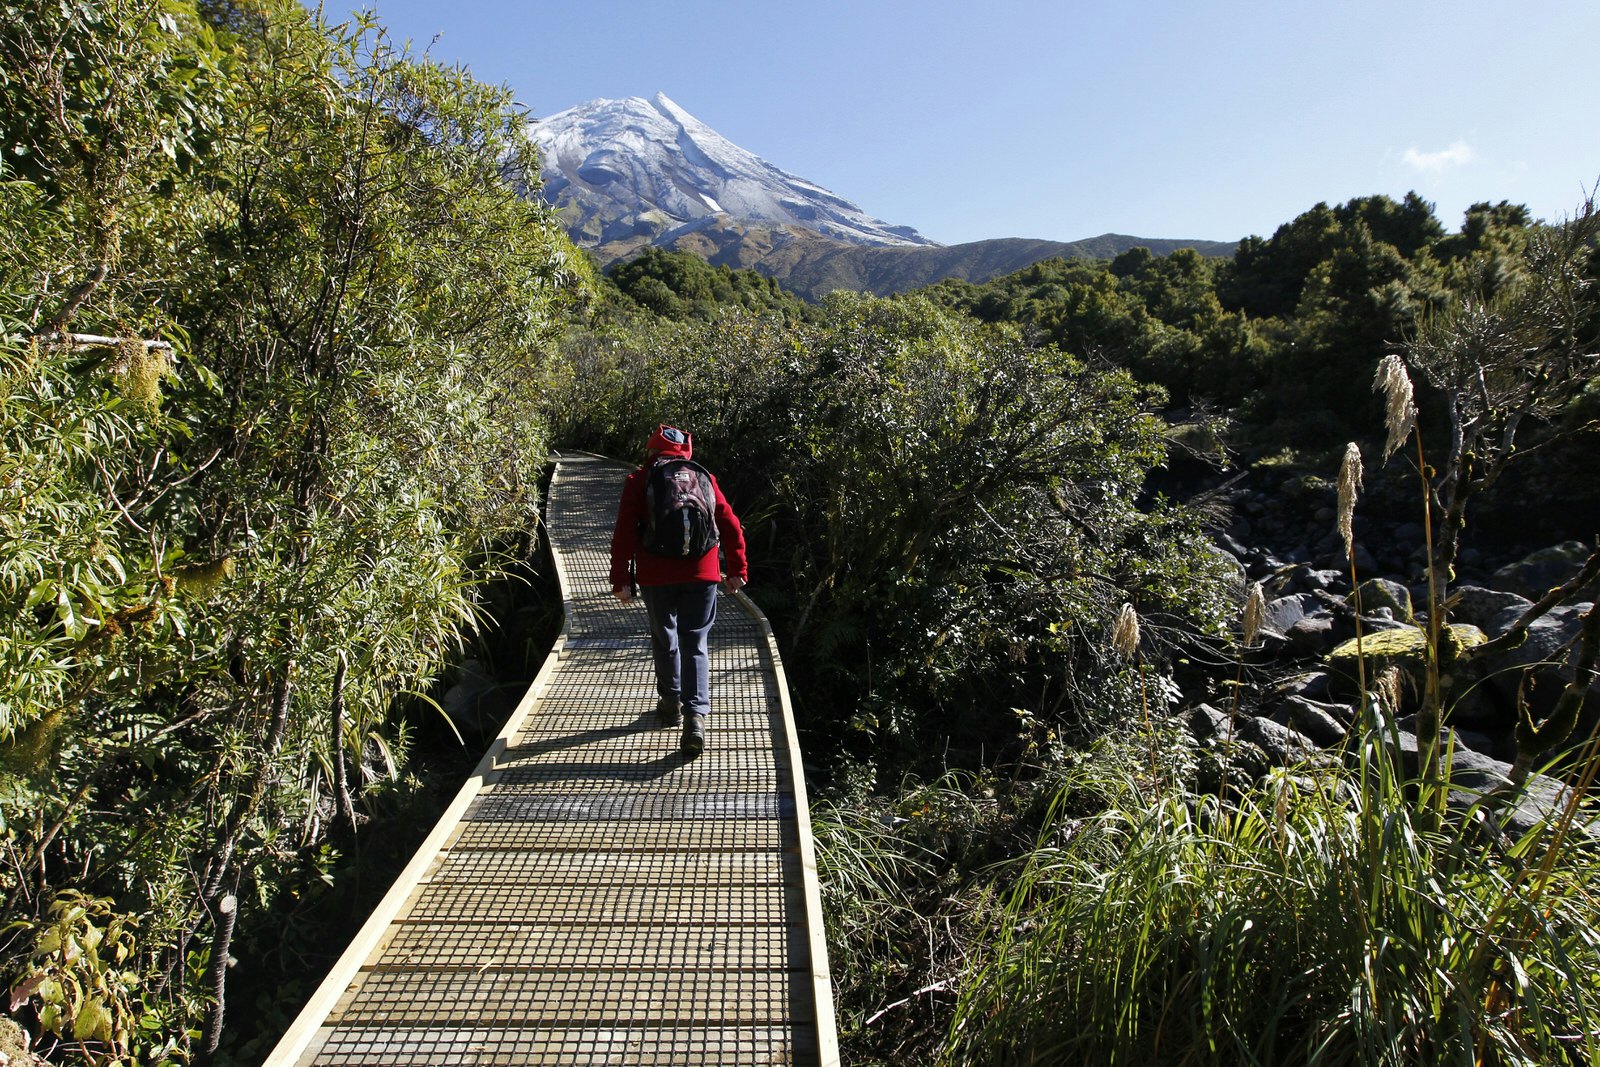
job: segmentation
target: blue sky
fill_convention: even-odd
[[[1592,52],[1600,34],[1600,0],[1321,0],[979,0],[743,0],[571,0],[558,4],[534,0],[375,0],[378,17],[393,35],[442,62],[466,64],[479,79],[508,85],[536,117],[598,97],[651,96],[658,90],[735,143],[858,204],[869,213],[947,244],[1013,235],[1071,241],[1110,231],[1148,237],[1230,240],[1270,232],[1317,202],[1417,190],[1453,230],[1471,202],[1511,200],[1550,220],[1571,213],[1600,178],[1600,66]],[[350,8],[328,5],[330,19]]]

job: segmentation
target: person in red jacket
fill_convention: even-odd
[[[713,516],[723,559],[715,546],[699,555],[660,555],[647,548],[647,487],[656,465],[692,459],[692,440],[688,432],[660,424],[647,441],[645,463],[626,477],[612,537],[610,579],[613,596],[625,604],[635,596],[628,565],[636,564],[638,590],[645,603],[651,632],[658,696],[657,715],[663,726],[683,725],[681,748],[691,758],[704,750],[705,721],[710,711],[708,635],[715,620],[717,588],[734,593],[746,584],[748,572],[744,536],[740,522],[713,477],[706,473],[714,500]]]

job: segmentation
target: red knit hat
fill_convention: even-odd
[[[678,454],[687,458],[692,455],[692,437],[687,432],[665,424],[660,424],[651,435],[647,443],[647,451],[654,453],[669,453]]]

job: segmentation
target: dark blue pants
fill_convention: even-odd
[[[665,700],[680,701],[684,714],[709,714],[709,634],[716,617],[717,584],[713,582],[687,582],[667,585],[642,587],[641,594],[645,602],[651,631],[658,694]]]

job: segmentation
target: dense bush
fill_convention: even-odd
[[[892,781],[910,768],[925,774],[1017,756],[1031,730],[1090,733],[1128,713],[1108,711],[1097,698],[1101,681],[1125,670],[1092,640],[1126,601],[1175,639],[1216,632],[1230,596],[1191,516],[1140,496],[1146,473],[1163,459],[1162,427],[1146,410],[1155,398],[1124,373],[1093,372],[1055,347],[1026,344],[1012,331],[983,326],[914,298],[886,300],[835,295],[816,324],[786,327],[775,320],[729,314],[704,325],[661,327],[647,338],[582,335],[567,347],[577,375],[558,430],[591,447],[632,455],[656,419],[686,425],[745,517],[757,561],[752,583],[780,631],[813,756],[836,771]]]
[[[1593,414],[1594,231],[1540,229],[1515,205],[1476,205],[1454,235],[1415,197],[1320,205],[1225,262],[1131,251],[1106,264],[1049,262],[983,286],[948,282],[920,296],[800,304],[760,276],[653,251],[597,281],[545,211],[515,192],[537,185],[535,162],[507,93],[394,51],[373,22],[329,29],[293,1],[139,0],[113,5],[0,0],[0,436],[0,888],[7,910],[6,977],[23,1019],[91,1061],[195,1055],[217,1042],[226,959],[265,949],[264,918],[317,894],[365,817],[413,803],[405,706],[484,620],[483,591],[537,520],[533,488],[547,440],[630,457],[657,420],[686,425],[747,523],[755,593],[779,631],[819,792],[818,840],[847,1041],[857,1059],[1298,1061],[1593,1058],[1591,857],[1557,837],[1491,843],[1423,818],[1371,737],[1353,767],[1279,778],[1230,807],[1195,793],[1197,754],[1160,714],[1183,695],[1176,666],[1219,643],[1242,594],[1192,512],[1149,493],[1171,440],[1155,409],[1220,404],[1263,447],[1326,447],[1379,422],[1370,369],[1400,342],[1450,429],[1429,489],[1444,510],[1436,566],[1448,572],[1468,499],[1487,492],[1529,417],[1538,441]],[[270,1028],[298,993],[292,981],[254,1009]]]
[[[33,1023],[92,1057],[134,1058],[216,1042],[221,1019],[214,1003],[230,948],[220,916],[237,902],[239,948],[289,887],[312,883],[384,791],[405,791],[406,729],[396,713],[405,694],[425,689],[481,618],[478,590],[533,525],[545,432],[536,415],[544,375],[538,355],[582,264],[547,214],[512,189],[533,179],[533,157],[507,93],[397,53],[373,24],[326,28],[294,2],[230,5],[163,2],[108,5],[6,4],[1,49],[6,116],[0,281],[0,648],[0,794],[5,856],[0,882],[12,928],[6,970]],[[55,950],[69,934],[77,945],[116,942],[115,959]]]
[[[1108,262],[1049,260],[982,286],[948,282],[929,291],[942,302],[986,321],[1020,324],[1080,355],[1100,357],[1166,389],[1176,406],[1221,410],[1236,424],[1235,440],[1250,452],[1271,453],[1289,447],[1315,454],[1367,434],[1380,415],[1368,386],[1377,362],[1460,301],[1515,287],[1527,269],[1522,253],[1539,229],[1524,208],[1504,203],[1472,205],[1458,233],[1446,233],[1427,202],[1410,193],[1401,203],[1382,196],[1359,198],[1334,207],[1320,203],[1265,238],[1246,238],[1231,261],[1208,261],[1184,250],[1159,259],[1137,248]],[[1578,297],[1593,306],[1593,292]]]
[[[760,313],[774,313],[790,320],[814,318],[813,307],[780,287],[775,280],[751,270],[734,270],[725,265],[713,267],[694,254],[648,247],[632,259],[614,264],[605,272],[606,295],[613,298],[617,314],[642,311],[664,319],[711,319],[730,306]]]

